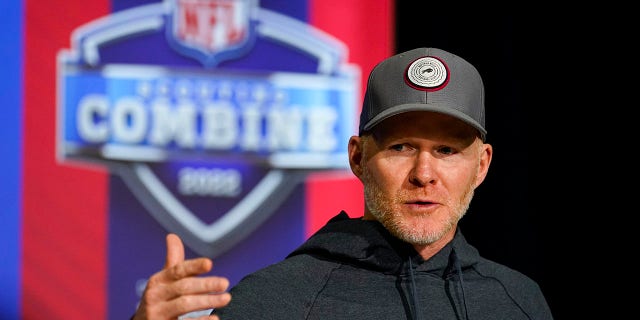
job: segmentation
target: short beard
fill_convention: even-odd
[[[427,226],[426,228],[417,229],[413,224],[407,222],[400,211],[396,206],[400,205],[407,196],[407,191],[400,191],[395,195],[388,195],[383,192],[366,165],[363,168],[362,178],[364,189],[365,204],[372,215],[394,236],[404,241],[414,245],[429,245],[434,243],[444,236],[454,228],[467,211],[474,194],[474,183],[470,183],[459,202],[454,199],[449,199],[449,203],[444,203],[453,210],[445,220],[439,222],[438,225]]]

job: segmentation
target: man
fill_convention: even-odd
[[[205,258],[185,260],[182,241],[174,234],[167,235],[167,259],[164,269],[150,278],[134,319],[175,319],[184,313],[215,308],[208,319],[535,319],[553,319],[539,285],[521,273],[481,257],[476,249],[467,243],[457,224],[468,209],[475,190],[486,178],[494,150],[486,141],[484,97],[484,87],[477,69],[460,57],[437,48],[418,48],[387,58],[374,68],[369,77],[360,119],[359,135],[349,138],[348,154],[351,170],[364,184],[365,211],[362,217],[352,218],[342,211],[284,260],[247,276],[228,292],[229,280],[217,276],[200,277],[212,269],[212,260]]]

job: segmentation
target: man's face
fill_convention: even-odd
[[[477,136],[477,131],[463,122],[447,115],[428,112],[409,112],[392,117],[377,125],[371,135],[362,138],[354,137],[350,140],[349,151],[352,169],[363,183],[365,195],[365,219],[375,219],[379,221],[397,237],[412,244],[424,246],[429,245],[441,239],[451,240],[455,232],[455,227],[467,210],[475,189],[484,180],[491,158],[491,146],[483,143]]]

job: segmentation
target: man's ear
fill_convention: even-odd
[[[490,165],[492,158],[493,150],[490,144],[485,143],[481,146],[481,150],[479,167],[476,179],[476,188],[483,182],[487,175]]]
[[[358,136],[353,136],[349,139],[348,150],[348,154],[349,162],[351,170],[354,174],[354,175],[360,179],[363,171],[362,168],[363,146],[363,141],[362,137]]]

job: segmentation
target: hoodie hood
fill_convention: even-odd
[[[334,217],[303,244],[289,255],[310,254],[320,257],[388,274],[399,274],[408,272],[406,264],[409,260],[415,271],[423,271],[439,274],[442,278],[456,272],[456,267],[464,269],[473,265],[480,259],[478,251],[467,243],[460,231],[457,230],[453,240],[435,255],[426,261],[416,252],[412,245],[397,238],[390,234],[380,222],[376,221],[363,220],[359,218],[351,218],[343,211]]]

